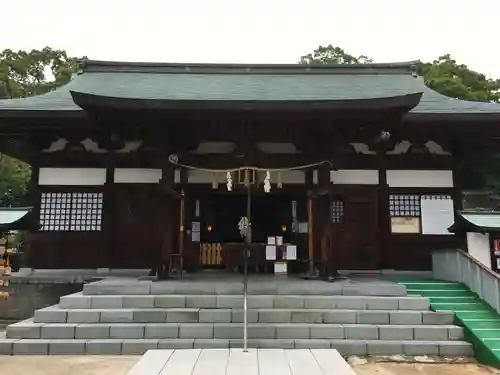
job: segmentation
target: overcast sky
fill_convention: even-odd
[[[335,44],[356,55],[364,53],[378,62],[421,60],[431,60],[446,52],[471,68],[500,79],[500,49],[498,45],[500,0],[418,0],[254,0],[250,1],[236,0],[94,0],[72,1],[50,0],[6,0],[2,5],[0,48],[23,49],[41,48],[45,46],[64,49],[72,56],[87,56],[92,59],[111,60],[176,62],[294,63],[304,54],[311,52],[320,44]]]

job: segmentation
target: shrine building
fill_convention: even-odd
[[[158,262],[176,255],[189,272],[211,267],[232,270],[241,266],[243,240],[237,224],[247,211],[247,194],[251,193],[251,251],[249,263],[251,272],[268,272],[265,247],[268,236],[278,236],[297,247],[297,258],[289,272],[299,272],[313,261],[321,265],[324,240],[330,242],[336,267],[342,270],[430,270],[432,250],[464,246],[464,237],[448,232],[461,205],[459,176],[467,165],[500,135],[500,104],[454,100],[429,89],[415,72],[415,62],[401,63],[315,66],[297,65],[181,64],[112,62],[81,60],[80,69],[69,83],[41,96],[0,100],[0,152],[27,162],[33,170],[28,194],[40,227],[30,232],[25,251],[27,265],[36,268],[154,268]]]

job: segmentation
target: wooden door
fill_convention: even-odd
[[[124,185],[117,185],[116,197],[115,236],[115,253],[111,263],[114,268],[150,268],[155,264],[161,245],[161,235],[159,226],[160,212],[159,195],[154,192],[154,187],[143,184],[139,185]]]
[[[380,248],[378,242],[378,196],[376,188],[350,188],[337,194],[332,197],[330,205],[330,211],[332,223],[332,237],[331,241],[334,261],[337,265],[338,269],[348,270],[365,269],[378,269],[380,265]]]

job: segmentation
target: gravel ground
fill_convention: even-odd
[[[140,358],[136,356],[118,356],[114,357],[108,356],[0,356],[0,375],[76,375],[124,375]],[[357,375],[474,375],[489,375],[496,374],[500,375],[500,371],[472,363],[458,364],[401,363],[375,363],[371,362],[365,363],[361,362],[353,365]]]

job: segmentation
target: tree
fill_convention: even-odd
[[[8,99],[32,96],[46,93],[65,84],[71,79],[71,75],[77,70],[77,63],[75,58],[68,57],[64,50],[55,50],[47,47],[41,50],[23,51],[13,51],[9,49],[0,52],[0,99]],[[11,157],[0,153],[0,206],[17,206],[26,204],[26,195],[29,178],[31,173],[29,165]]]
[[[431,62],[417,64],[417,73],[422,76],[427,86],[440,93],[446,96],[463,100],[496,102],[500,102],[500,79],[495,80],[488,78],[483,74],[473,71],[463,64],[458,64],[448,53]],[[347,53],[341,48],[330,45],[326,47],[320,46],[314,52],[301,57],[300,63],[313,65],[318,64],[354,64],[371,63],[373,60],[364,55],[356,57]]]

